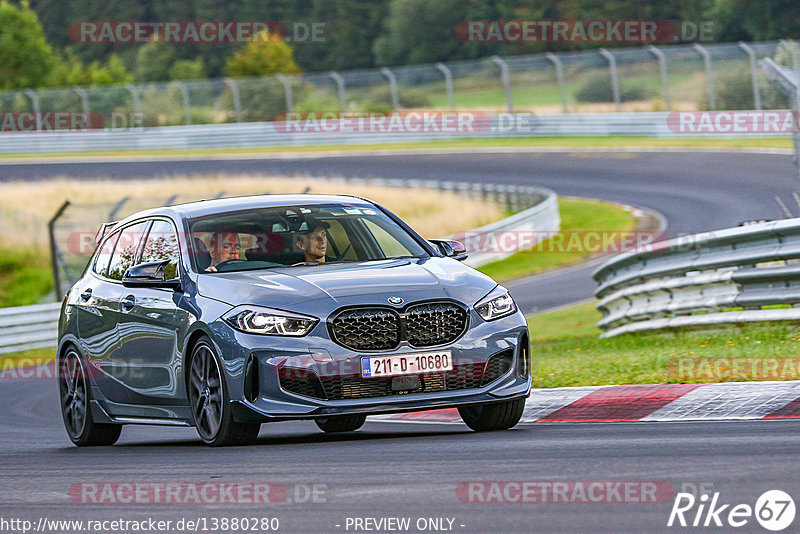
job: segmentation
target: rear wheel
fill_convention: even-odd
[[[470,428],[475,431],[507,430],[515,426],[521,419],[525,406],[526,398],[520,398],[508,401],[495,403],[464,406],[458,408],[459,414],[466,425]]]
[[[189,394],[189,402],[197,432],[205,443],[211,446],[247,445],[256,441],[260,428],[260,423],[239,423],[233,419],[228,391],[215,350],[208,338],[201,338],[194,347],[189,365],[190,373],[188,386]]]
[[[343,415],[339,416],[333,416],[315,419],[315,422],[320,429],[327,433],[348,432],[358,430],[365,423],[366,415]]]
[[[83,359],[74,347],[70,347],[60,361],[59,370],[59,387],[62,415],[67,433],[71,441],[78,446],[106,446],[113,445],[119,438],[122,426],[114,424],[100,424],[94,422],[91,412],[91,386]]]

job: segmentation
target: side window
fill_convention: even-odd
[[[104,277],[107,276],[109,263],[116,241],[119,236],[119,232],[112,234],[105,239],[100,248],[95,258],[93,266],[93,272]]]
[[[178,267],[180,256],[178,239],[176,231],[171,223],[166,221],[156,220],[153,224],[142,249],[142,256],[141,263],[144,263],[169,260],[169,264],[165,265],[165,276],[166,280],[178,278]]]
[[[368,229],[375,239],[386,257],[390,257],[412,255],[410,251],[402,245],[399,241],[383,228],[374,222],[365,218],[363,220]]]
[[[138,248],[141,241],[147,228],[148,222],[141,222],[128,227],[122,230],[114,250],[108,269],[108,278],[121,281],[127,269],[135,264]]]
[[[358,260],[356,252],[352,246],[348,235],[341,222],[334,220],[326,221],[331,225],[327,231],[330,243],[328,254],[331,257],[344,252],[343,260]]]

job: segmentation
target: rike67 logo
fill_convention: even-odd
[[[731,527],[738,528],[749,524],[753,518],[764,528],[771,531],[782,531],[792,524],[796,511],[794,500],[786,492],[779,490],[771,490],[762,494],[756,501],[754,507],[744,503],[734,505],[720,502],[720,492],[715,492],[711,495],[703,494],[696,498],[692,493],[678,493],[669,516],[667,526],[694,527]]]

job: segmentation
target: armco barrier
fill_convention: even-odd
[[[746,322],[800,320],[800,286],[800,219],[788,219],[698,234],[652,245],[652,250],[631,252],[616,256],[601,266],[593,275],[599,286],[595,293],[599,300],[597,308],[604,314],[598,325],[604,331],[602,338],[630,332],[678,327],[741,323]]]
[[[541,136],[600,136],[631,135],[665,137],[687,136],[668,128],[668,112],[631,112],[627,113],[579,113],[548,115],[516,114],[492,114],[476,120],[472,129],[456,132],[325,132],[315,133],[287,132],[272,122],[263,122],[136,128],[125,130],[96,130],[84,132],[61,132],[55,131],[0,134],[0,154],[51,154],[106,151],[167,150],[278,147],[294,147],[365,144],[369,145],[392,144],[403,142],[480,138],[484,139]],[[696,134],[711,137],[742,137],[747,134],[725,132]],[[756,133],[758,137],[786,135],[775,133]],[[517,117],[517,126],[510,126],[513,117]]]
[[[61,303],[48,303],[44,304],[22,307],[0,308],[0,354],[39,348],[52,347],[56,345],[57,337],[57,329]]]

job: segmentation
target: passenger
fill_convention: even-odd
[[[208,250],[211,257],[211,264],[205,271],[216,272],[218,265],[224,262],[232,260],[239,260],[241,253],[241,244],[238,233],[234,232],[216,232],[211,235],[210,245]]]

